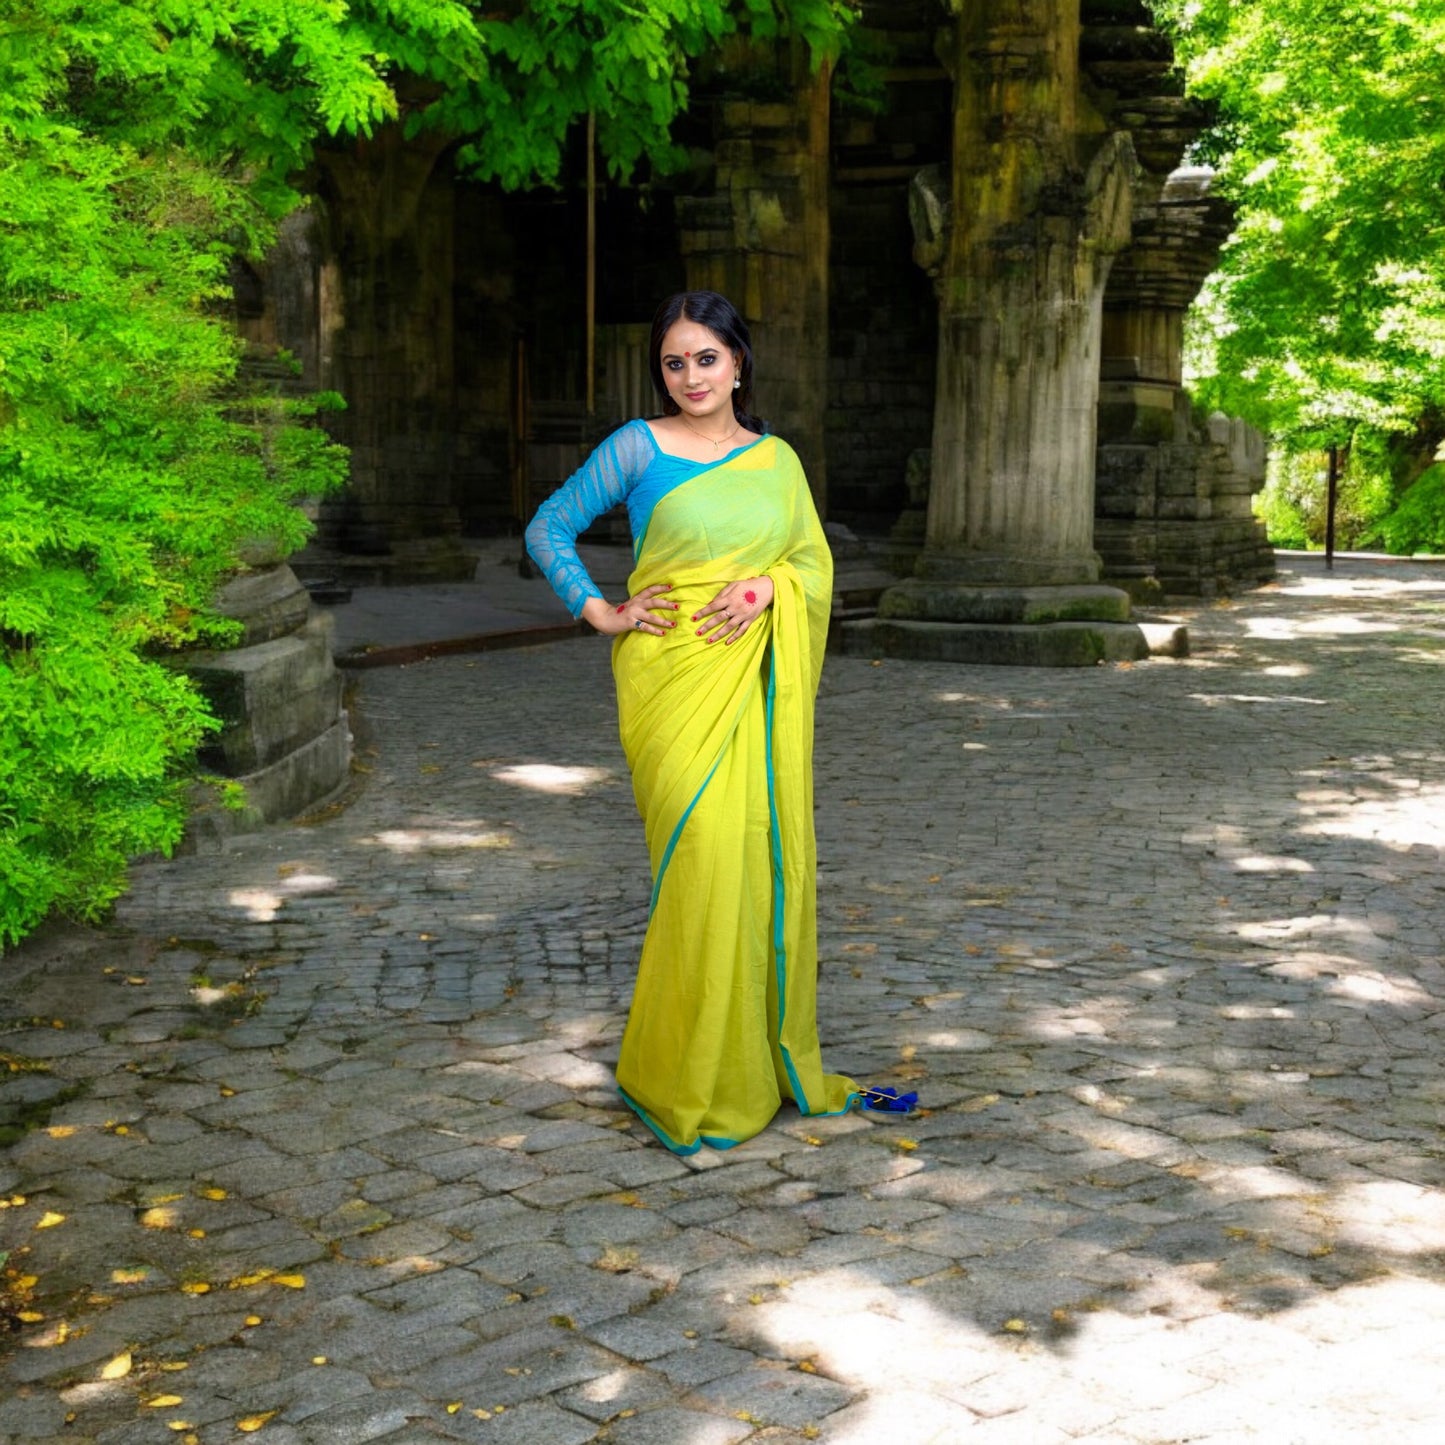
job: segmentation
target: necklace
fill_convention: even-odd
[[[732,430],[721,439],[716,441],[692,425],[679,413],[679,418],[684,426],[702,439],[707,441],[718,449],[741,429],[740,423],[736,422]]]

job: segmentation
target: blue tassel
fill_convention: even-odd
[[[900,1095],[896,1089],[888,1087],[883,1089],[865,1088],[860,1089],[862,1105],[866,1111],[910,1114],[918,1107],[918,1096],[915,1091]]]

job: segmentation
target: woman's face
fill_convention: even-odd
[[[685,417],[702,419],[722,412],[730,419],[733,384],[739,375],[740,359],[711,331],[695,322],[683,318],[674,323],[664,335],[660,351],[661,373],[669,394]]]

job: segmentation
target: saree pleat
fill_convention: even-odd
[[[628,587],[632,594],[653,583],[670,583],[680,625],[662,639],[635,633],[617,638],[613,653],[622,739],[646,831],[654,878],[651,915],[616,1075],[624,1097],[669,1148],[688,1154],[704,1143],[722,1149],[760,1132],[788,1098],[805,1114],[841,1113],[858,1097],[852,1080],[823,1072],[816,1025],[816,859],[812,815],[812,721],[831,596],[831,558],[795,454],[775,438],[767,439],[685,483],[656,504]],[[767,574],[774,581],[774,603],[731,645],[706,642],[687,619],[729,582]]]

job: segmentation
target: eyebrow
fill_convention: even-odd
[[[707,355],[715,355],[719,353],[719,348],[709,347],[700,348],[696,353],[686,353],[686,355],[700,357]],[[662,359],[681,359],[681,356],[677,353],[665,353]]]

